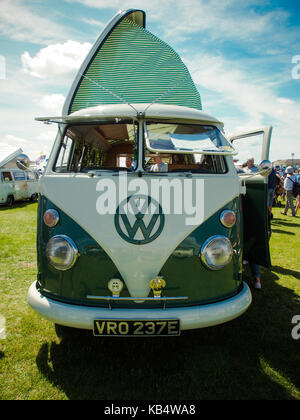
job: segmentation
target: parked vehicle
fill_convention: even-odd
[[[38,222],[38,278],[29,289],[28,302],[36,312],[57,325],[92,330],[95,336],[178,336],[182,330],[208,327],[229,321],[243,314],[251,303],[251,292],[242,275],[242,258],[266,266],[270,265],[268,238],[267,181],[270,165],[268,158],[272,129],[268,127],[228,138],[220,121],[202,111],[200,96],[179,56],[166,44],[145,29],[145,13],[139,10],[119,12],[107,26],[83,64],[67,98],[62,117],[38,119],[58,124],[58,134],[45,172],[41,179]],[[261,164],[256,174],[238,174],[233,161],[240,139],[245,150],[253,135],[261,137]]]
[[[34,172],[17,169],[12,169],[7,168],[3,169],[0,169],[0,205],[6,205],[10,207],[16,202],[29,199],[33,202],[37,201],[38,197],[38,175]]]

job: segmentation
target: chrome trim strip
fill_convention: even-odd
[[[184,300],[188,300],[190,298],[186,296],[184,297],[134,297],[122,297],[102,296],[97,296],[87,295],[86,297],[87,299],[96,300],[104,300],[108,301],[112,300],[121,301],[165,301]]]

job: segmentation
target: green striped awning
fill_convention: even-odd
[[[72,113],[81,109],[103,104],[132,103],[150,103],[155,102],[172,105],[184,106],[202,110],[200,95],[195,86],[188,70],[176,52],[164,42],[129,18],[125,17],[115,27],[90,61],[79,82],[69,108]]]

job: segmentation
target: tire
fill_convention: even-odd
[[[30,199],[30,201],[34,203],[38,201],[38,194],[36,193],[32,195]]]
[[[11,208],[13,206],[14,202],[14,198],[11,194],[10,196],[8,196],[6,204],[6,206]]]

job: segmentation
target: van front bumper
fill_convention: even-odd
[[[252,302],[252,297],[251,292],[247,284],[243,283],[241,291],[235,296],[226,300],[206,305],[160,309],[113,309],[82,306],[63,303],[48,298],[42,295],[37,289],[35,281],[31,286],[28,293],[28,303],[38,314],[56,324],[75,328],[93,330],[94,320],[104,319],[125,320],[155,320],[180,319],[181,330],[183,330],[203,328],[225,323],[238,317],[246,311]]]

